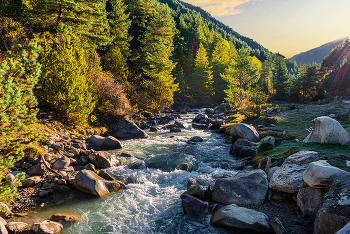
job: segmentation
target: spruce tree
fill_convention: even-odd
[[[30,11],[31,21],[28,23],[42,31],[55,29],[59,29],[61,25],[66,25],[71,27],[73,32],[79,36],[82,44],[83,48],[96,48],[100,46],[106,45],[111,42],[108,20],[107,21],[106,2],[108,0],[92,0],[78,1],[62,0],[58,1],[54,0],[37,0],[32,2],[30,6],[31,10]]]
[[[175,24],[168,6],[162,4],[158,4],[157,9],[147,27],[141,42],[141,49],[140,53],[141,57],[137,61],[142,65],[143,75],[143,86],[147,88],[147,93],[155,109],[162,109],[165,107],[170,105],[173,101],[173,92],[177,90],[177,84],[174,83],[175,78],[170,74],[176,65],[170,58],[173,50],[173,41],[175,34]]]
[[[274,84],[274,89],[276,93],[276,98],[279,99],[285,99],[287,98],[288,90],[288,69],[287,69],[284,57],[278,54],[275,56],[274,65],[274,69],[273,73],[274,77],[273,76]]]
[[[190,94],[195,101],[200,104],[207,104],[211,99],[214,93],[213,86],[212,88],[213,79],[211,67],[210,68],[206,50],[201,42],[196,55],[194,71],[191,77],[190,85]]]

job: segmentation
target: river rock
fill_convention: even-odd
[[[27,174],[30,176],[43,176],[45,174],[46,170],[46,168],[44,164],[43,163],[39,163],[31,167],[27,170]]]
[[[300,188],[297,197],[297,204],[300,210],[304,216],[312,216],[312,217],[316,216],[316,215],[322,204],[322,193],[321,189],[317,189],[308,187],[304,188]]]
[[[8,234],[8,232],[6,228],[6,226],[7,222],[1,217],[0,218],[0,234]]]
[[[279,170],[279,167],[275,166],[277,167],[271,167],[268,172],[267,174],[267,178],[269,182],[271,178],[274,173],[278,168]]]
[[[344,227],[337,232],[335,233],[338,234],[350,234],[350,222],[348,222]]]
[[[253,231],[254,233],[267,232],[273,232],[270,225],[268,216],[261,212],[246,208],[237,206],[236,204],[232,204],[223,207],[216,212],[211,219],[210,223],[215,226],[219,226],[231,229],[238,229],[248,231]]]
[[[188,142],[191,143],[202,142],[203,140],[203,138],[199,136],[195,136],[191,138],[191,140],[190,138]]]
[[[98,175],[104,179],[110,181],[115,181],[115,178],[110,175],[109,173],[104,170],[99,170]]]
[[[187,125],[182,122],[178,121],[175,121],[174,126],[175,124],[177,128],[187,128]]]
[[[314,162],[310,163],[308,167],[303,174],[303,178],[305,183],[309,186],[315,188],[325,188],[333,183],[333,182],[336,177],[343,176],[350,176],[350,173],[342,170],[336,167],[332,166],[325,160],[321,160]]]
[[[38,223],[34,223],[31,229],[34,232],[38,234],[53,234],[60,233],[63,231],[63,227],[62,224],[52,221],[46,220]]]
[[[323,198],[323,204],[316,217],[314,225],[314,234],[324,234],[335,233],[339,230],[343,228],[350,220],[350,190],[349,192],[350,184],[350,177],[345,176],[345,177],[340,176],[335,179],[331,187],[328,191]]]
[[[196,123],[192,123],[192,128],[197,129],[205,129],[209,127],[209,125],[207,124]]]
[[[304,140],[305,143],[310,143],[314,142],[321,143],[331,144],[348,145],[350,142],[350,135],[342,126],[338,121],[334,119],[327,116],[323,116],[315,119],[315,125],[313,130]]]
[[[213,114],[214,114],[214,109],[211,108],[207,108],[206,110],[205,108],[205,112],[204,110],[205,114],[210,114],[208,115]]]
[[[12,212],[6,204],[2,202],[0,202],[0,217],[5,218],[10,218],[13,214]]]
[[[79,221],[79,218],[76,216],[68,214],[62,213],[58,213],[53,215],[52,215],[50,219],[52,221],[58,222],[62,221],[69,222],[74,222]]]
[[[259,140],[259,135],[255,128],[251,125],[249,125],[242,123],[237,123],[231,128],[230,132],[230,136],[234,138],[243,138],[249,140],[247,141],[258,142]]]
[[[106,137],[106,138],[102,144],[100,148],[105,150],[109,150],[120,149],[123,147],[121,142],[115,138],[111,136],[110,136]]]
[[[256,126],[261,125],[265,127],[266,126],[270,126],[270,124],[278,125],[276,124],[278,123],[276,119],[267,117],[261,117],[255,121],[255,124],[258,125]]]
[[[206,199],[207,195],[207,190],[204,186],[200,185],[193,185],[189,187],[188,190],[183,193],[184,194],[188,194],[202,200],[205,199]]]
[[[115,166],[119,164],[119,162],[115,155],[111,155],[111,154],[105,151],[98,151],[94,153],[89,155],[89,159],[96,167],[101,168],[107,168]]]
[[[100,197],[106,196],[113,192],[117,192],[121,189],[125,188],[125,186],[122,182],[118,181],[109,181],[102,178],[95,173],[95,172],[87,170],[82,170],[76,175],[74,185],[76,188],[88,194],[89,194]]]
[[[203,215],[205,215],[209,213],[209,206],[208,202],[204,202],[188,194],[183,194],[182,196],[181,194],[182,205],[184,212],[191,217],[199,217]]]
[[[53,169],[58,170],[59,170],[69,167],[70,163],[70,158],[66,157],[68,156],[64,156],[60,158],[53,164]]]
[[[30,229],[28,224],[23,222],[10,222],[6,224],[6,227],[10,233],[20,233],[26,230],[29,230]]]
[[[214,109],[214,113],[226,113],[231,111],[232,109],[231,105],[228,103],[225,103],[221,104],[217,107]]]
[[[318,152],[308,151],[301,151],[290,156],[285,160],[280,168],[276,170],[272,177],[270,181],[269,187],[275,190],[288,193],[297,193],[300,188],[304,187],[305,184],[303,180],[303,174],[306,169],[311,162],[319,160]]]
[[[192,122],[198,123],[199,121],[208,119],[208,116],[205,114],[198,114],[193,120]]]
[[[53,144],[52,147],[53,147],[58,151],[63,151],[64,149],[64,144],[61,142],[57,142]]]
[[[110,126],[110,130],[113,132],[112,136],[118,139],[135,139],[144,138],[148,138],[150,137],[133,122],[129,120],[125,120],[115,124],[111,124]]]
[[[42,180],[40,176],[32,176],[34,177],[30,177],[22,181],[21,180],[22,186],[23,187],[29,187],[33,186],[38,183],[42,181],[40,180]]]
[[[262,143],[270,143],[274,148],[275,146],[275,138],[272,136],[267,136],[265,137],[261,140],[259,141],[260,145]]]
[[[100,148],[104,141],[105,141],[105,137],[103,137],[98,135],[94,135],[90,137],[85,140],[87,141],[95,147]]]
[[[151,127],[150,128],[150,132],[157,132],[158,130],[159,129],[153,126]]]
[[[265,172],[259,169],[254,170],[246,170],[238,172],[235,176],[227,178],[220,178],[216,180],[213,190],[212,195],[212,200],[225,204],[236,204],[241,206],[252,205],[259,205],[263,203],[267,194],[268,190],[268,185],[267,176]]]
[[[137,160],[133,162],[128,165],[128,168],[131,169],[139,169],[143,167],[145,167],[145,162],[142,160]]]
[[[241,157],[247,157],[251,156],[254,157],[256,156],[259,145],[259,143],[249,141],[248,139],[239,138],[233,145],[232,143],[230,150],[230,154],[235,155]]]

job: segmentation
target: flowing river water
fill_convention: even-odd
[[[196,233],[227,233],[222,230],[209,225],[211,214],[201,218],[191,218],[183,213],[180,196],[186,190],[187,178],[197,178],[203,185],[213,185],[216,178],[233,175],[238,172],[230,168],[238,162],[229,153],[230,145],[224,143],[224,137],[209,130],[202,130],[192,129],[190,123],[196,114],[183,115],[180,121],[187,123],[189,127],[178,133],[169,133],[168,129],[156,133],[146,132],[150,135],[150,139],[142,139],[123,141],[124,146],[122,150],[111,151],[112,155],[126,151],[132,154],[133,158],[120,158],[124,164],[137,159],[145,160],[146,166],[152,165],[157,168],[144,167],[140,169],[129,169],[126,165],[114,167],[107,170],[111,175],[117,178],[122,178],[128,182],[126,189],[104,198],[92,198],[79,193],[77,197],[59,204],[35,210],[30,216],[47,219],[54,213],[67,213],[74,214],[80,217],[80,221],[65,227],[63,233],[77,234],[98,233]],[[201,136],[205,141],[194,144],[186,143],[192,136]],[[190,168],[189,172],[175,168],[182,163],[187,163]]]

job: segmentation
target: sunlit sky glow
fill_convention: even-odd
[[[345,37],[350,37],[350,0],[184,0],[184,1],[200,7],[211,13],[214,17],[242,35],[249,37],[273,52],[279,52],[285,56],[290,57],[301,52],[307,51],[326,43]]]

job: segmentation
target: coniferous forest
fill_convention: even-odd
[[[18,139],[41,140],[41,132],[37,130],[37,115],[51,110],[59,120],[75,129],[83,131],[96,122],[108,122],[130,118],[138,118],[148,113],[155,113],[166,110],[171,107],[186,106],[196,107],[215,106],[226,102],[248,117],[260,115],[261,105],[271,101],[307,102],[324,99],[328,95],[350,95],[350,80],[345,78],[350,76],[349,39],[337,47],[319,64],[304,64],[298,65],[278,53],[272,53],[256,42],[239,34],[215,19],[207,12],[198,7],[175,0],[91,0],[73,1],[37,0],[33,1],[21,0],[0,0],[0,118],[1,136],[0,140],[1,154],[10,156],[0,159],[0,177],[6,174],[15,161],[24,156],[24,147]],[[15,196],[13,192],[18,184],[4,184],[0,194],[9,201]]]

